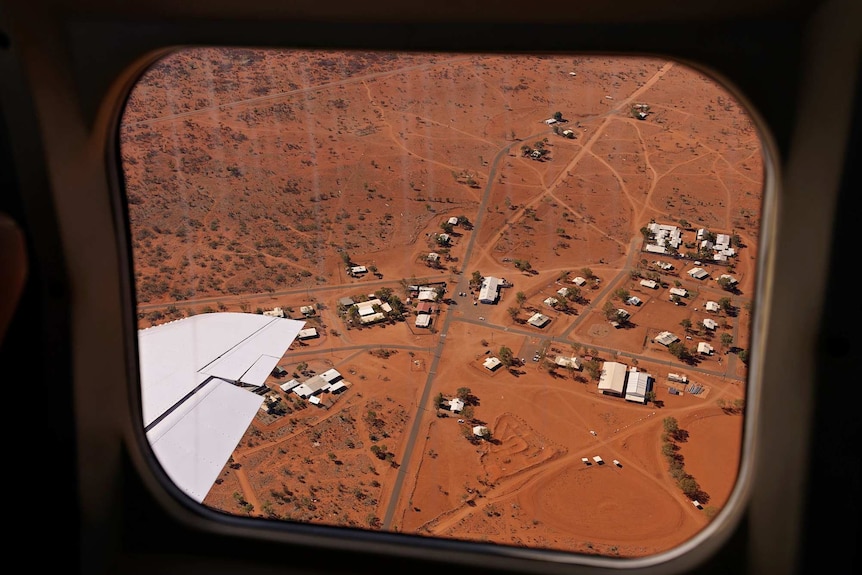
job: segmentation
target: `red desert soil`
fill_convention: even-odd
[[[647,58],[490,56],[195,49],[178,52],[153,65],[131,94],[120,130],[141,328],[216,310],[258,313],[278,307],[318,330],[318,337],[293,343],[281,359],[288,376],[267,381],[282,413],[259,413],[203,503],[228,513],[635,558],[665,551],[695,536],[727,504],[735,484],[742,448],[749,334],[764,175],[759,137],[740,104],[715,82],[679,64]],[[656,396],[644,404],[598,393],[597,374],[604,361],[618,361],[651,375]],[[708,279],[690,278],[699,229],[733,236],[736,253],[726,263],[705,260]],[[348,387],[340,394],[323,393],[318,407],[279,386],[335,367]],[[682,258],[645,252],[644,228],[651,222],[679,226],[683,234]],[[396,307],[384,321],[365,326],[338,304],[340,298],[367,299],[376,295]],[[428,328],[416,327],[417,284],[444,287]],[[498,303],[480,304],[473,276],[506,278]],[[660,331],[672,331],[694,357],[683,362],[653,340]],[[506,347],[515,361],[490,372],[482,363]],[[553,359],[575,356],[585,365],[580,371],[558,366]],[[629,311],[629,321],[612,328],[607,309]],[[460,414],[446,409],[459,390],[468,405]],[[716,280],[725,273],[739,280],[735,291],[724,290]],[[538,312],[551,318],[541,329],[526,322]],[[678,306],[669,299],[673,286],[688,290]],[[669,382],[668,373],[687,374],[688,384]],[[697,354],[699,341],[713,345],[713,355]],[[706,312],[706,301],[723,302],[722,310]],[[351,276],[349,265],[366,266],[368,273]],[[697,482],[686,496],[679,478]],[[475,426],[488,428],[486,440],[473,435]],[[700,324],[708,316],[718,323],[713,331]],[[303,318],[300,306],[313,306],[315,314]],[[639,283],[656,278],[657,290]],[[670,419],[681,431],[667,434]],[[559,111],[563,122],[547,124]]]

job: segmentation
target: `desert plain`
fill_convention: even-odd
[[[274,313],[303,320],[315,335],[295,340],[266,384],[267,400],[203,503],[229,514],[621,557],[641,557],[671,549],[704,530],[731,498],[740,465],[764,175],[760,138],[748,113],[724,87],[680,63],[640,57],[414,54],[202,48],[181,50],[151,65],[131,93],[119,128],[140,329],[195,314],[223,311]],[[620,397],[600,392],[601,371],[614,361],[649,376],[644,397]],[[334,369],[344,378],[341,392],[301,397],[285,386]],[[662,252],[652,225],[676,231],[681,243]],[[479,300],[485,278],[501,279],[491,303]],[[364,316],[353,303],[380,299]],[[724,259],[714,246],[723,235],[729,242]],[[671,346],[656,341],[664,331],[676,336]]]

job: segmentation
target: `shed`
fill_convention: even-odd
[[[602,393],[608,395],[613,395],[621,397],[624,393],[626,376],[626,365],[616,362],[604,362],[598,385],[598,390]]]

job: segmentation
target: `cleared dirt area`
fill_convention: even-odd
[[[203,503],[228,513],[624,557],[640,557],[669,549],[695,536],[728,503],[742,454],[749,339],[764,176],[760,143],[751,121],[733,97],[711,80],[677,63],[645,58],[488,56],[196,49],[177,52],[154,65],[132,92],[121,127],[121,146],[131,227],[139,328],[214,310],[266,313],[276,308],[316,329],[316,335],[293,343],[266,384],[277,408],[259,412]],[[643,400],[601,394],[597,384],[604,363],[615,361],[650,376]],[[316,395],[317,405],[280,386],[335,368],[343,376],[344,390]],[[651,225],[673,227],[682,239],[660,254]],[[494,303],[479,302],[481,280],[504,279]],[[678,337],[672,346],[653,341],[664,330]],[[709,277],[695,280],[687,271],[702,267]],[[461,397],[464,407],[452,412],[449,401]],[[575,356],[578,368],[554,363]],[[711,354],[697,351],[700,342],[713,346]],[[353,304],[377,298],[363,311]],[[675,302],[672,289],[686,290]]]

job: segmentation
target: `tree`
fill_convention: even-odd
[[[344,264],[344,265],[349,266],[351,265],[351,258],[349,254],[345,251],[342,251],[340,254],[342,260]]]
[[[723,276],[719,277],[717,281],[718,285],[727,291],[733,290],[733,282],[729,277]]]
[[[692,499],[696,498],[700,492],[700,487],[694,478],[689,475],[685,475],[684,477],[680,479],[678,483],[684,494],[688,497]]]
[[[474,409],[472,405],[465,405],[461,413],[462,417],[467,420],[471,420],[473,418],[474,414]]]
[[[720,307],[725,313],[729,313],[733,308],[731,298],[729,297],[721,297],[717,303]]]
[[[749,354],[748,350],[744,349],[740,349],[742,350],[739,350],[738,355],[740,359],[743,363],[747,365],[748,363],[749,358]]]
[[[685,346],[685,345],[678,341],[671,343],[668,347],[669,352],[674,356],[683,361],[690,359],[691,355],[689,350]]]
[[[581,289],[576,286],[567,287],[566,298],[571,301],[576,302],[580,299],[581,295]]]
[[[558,123],[559,122],[563,121],[563,116],[561,112],[560,111],[556,111],[553,115],[554,121],[555,119]]]
[[[525,293],[522,291],[520,291],[516,293],[516,300],[519,305],[519,306],[523,306],[526,300],[527,299]]]
[[[442,408],[444,401],[444,397],[442,393],[438,393],[434,398],[434,407],[438,410]]]
[[[519,308],[512,306],[507,309],[507,312],[510,316],[513,321],[517,319],[519,312]]]
[[[599,380],[601,375],[601,368],[599,363],[596,359],[592,359],[584,364],[584,368],[593,380]]]
[[[645,241],[649,241],[654,238],[653,237],[653,233],[649,228],[644,226],[644,227],[639,228],[641,229],[639,230],[643,237]]]
[[[470,397],[471,393],[471,389],[468,387],[461,387],[456,390],[456,394],[459,399],[466,402],[469,397]]]
[[[603,313],[606,318],[611,321],[616,320],[618,315],[618,311],[611,301],[606,301],[602,309]]]
[[[448,221],[443,221],[440,225],[441,228],[445,233],[450,234],[454,231],[454,226],[450,223]]]
[[[680,325],[687,331],[691,330],[692,322],[687,318],[683,318],[685,319],[681,320]]]
[[[586,279],[592,279],[596,277],[592,270],[588,267],[581,268],[581,272]]]
[[[498,355],[501,362],[505,367],[509,367],[513,365],[514,361],[514,355],[511,349],[506,346],[501,346],[500,350]]]
[[[674,417],[670,416],[666,417],[662,420],[664,430],[673,437],[678,433],[679,429],[678,421]]]
[[[620,288],[615,291],[616,298],[617,296],[620,300],[624,301],[628,300],[630,296],[630,292],[624,288]]]
[[[481,284],[483,280],[483,277],[479,271],[478,270],[473,272],[472,273],[470,283],[477,286]]]
[[[733,340],[733,336],[729,333],[721,333],[720,340],[722,347],[726,347],[732,344]]]

